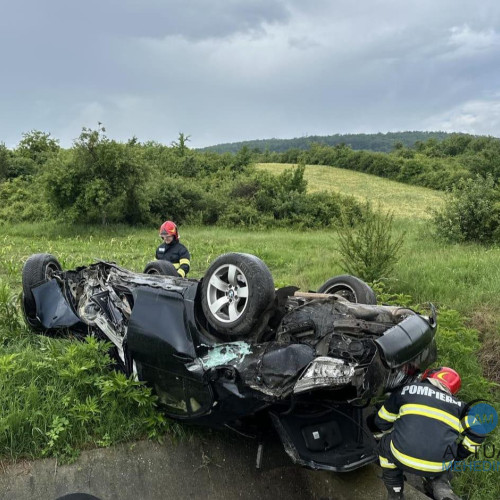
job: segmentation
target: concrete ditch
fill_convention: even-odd
[[[278,442],[266,443],[261,470],[255,468],[256,442],[230,434],[208,431],[178,442],[167,440],[161,444],[150,441],[128,443],[113,447],[84,451],[75,463],[61,466],[55,459],[19,462],[14,464],[4,464],[0,471],[0,499],[5,500],[54,500],[61,496],[75,492],[92,494],[102,500],[212,499],[216,500],[251,499],[293,500],[298,499],[339,500],[381,500],[386,498],[386,491],[380,479],[380,469],[373,464],[353,472],[340,474],[312,471],[293,465]],[[408,500],[429,500],[426,496],[409,485],[405,489]]]

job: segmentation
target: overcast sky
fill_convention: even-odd
[[[168,144],[181,132],[191,135],[191,148],[226,142],[273,137],[282,138],[343,133],[367,133],[410,130],[443,130],[500,136],[500,1],[494,0],[84,0],[4,0],[0,12],[0,141],[13,148],[25,132],[34,129],[49,132],[68,148],[84,126],[95,128],[102,121],[109,137],[123,141],[135,136],[141,141],[154,140]]]

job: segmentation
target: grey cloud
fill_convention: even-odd
[[[10,2],[4,6],[0,23],[3,39],[7,36],[20,38],[24,35],[31,34],[45,38],[57,38],[64,43],[65,37],[71,38],[81,37],[85,40],[90,40],[104,36],[135,37],[145,36],[159,38],[171,35],[181,35],[195,40],[211,37],[222,37],[259,28],[264,23],[285,22],[290,17],[286,2],[279,0],[209,0],[143,0],[88,0],[84,2],[70,2],[66,0],[50,0],[46,3],[35,0],[20,0],[16,3]]]
[[[147,0],[143,2],[131,0],[80,3],[55,0],[44,2],[22,0],[5,4],[0,21],[3,77],[0,81],[0,141],[12,142],[20,139],[21,132],[34,128],[49,131],[69,145],[83,126],[95,126],[98,119],[106,124],[110,136],[125,140],[135,134],[142,140],[154,139],[169,143],[181,130],[192,135],[192,146],[261,137],[416,129],[432,126],[481,130],[500,135],[499,122],[484,111],[500,85],[499,53],[500,3],[488,0],[475,4],[467,0],[417,1],[383,0],[349,1],[255,0],[173,1]]]
[[[3,49],[3,66],[5,74],[17,76],[2,82],[4,88],[19,95],[32,91],[33,87],[40,89],[58,90],[64,94],[68,84],[80,91],[87,89],[114,88],[118,91],[125,90],[129,76],[119,62],[129,41],[142,38],[163,39],[172,36],[180,36],[194,42],[208,38],[224,38],[238,33],[259,32],[264,24],[286,22],[289,16],[288,10],[284,2],[277,0],[249,0],[244,2],[231,0],[195,1],[123,0],[75,2],[64,0],[52,0],[48,2],[40,2],[36,0],[22,0],[5,4],[0,19],[0,45]]]

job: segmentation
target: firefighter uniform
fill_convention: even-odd
[[[165,260],[171,262],[177,270],[178,274],[182,277],[185,277],[189,271],[190,267],[190,254],[186,247],[175,238],[170,244],[163,243],[156,249],[156,258],[159,260]]]
[[[382,430],[388,430],[392,428],[392,432],[384,435],[379,444],[379,458],[383,473],[383,479],[388,489],[392,488],[395,492],[402,492],[404,482],[403,471],[407,471],[417,475],[434,478],[444,474],[452,465],[454,460],[462,460],[477,450],[486,437],[477,433],[475,417],[463,415],[465,404],[450,394],[434,385],[428,380],[407,385],[394,391],[375,416],[375,425]]]

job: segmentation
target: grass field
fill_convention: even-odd
[[[483,247],[476,245],[448,245],[438,240],[432,235],[428,222],[418,220],[411,222],[396,219],[395,233],[407,232],[400,261],[389,283],[391,290],[412,294],[418,302],[431,301],[449,306],[471,316],[478,307],[497,310],[500,293],[500,249]],[[211,261],[221,253],[235,251],[257,254],[270,268],[278,286],[295,284],[305,290],[316,289],[328,278],[342,273],[336,246],[337,239],[335,230],[301,232],[282,229],[256,231],[190,227],[181,229],[181,237],[192,253],[192,269],[189,277],[201,277]],[[64,268],[72,268],[90,263],[93,259],[114,260],[126,267],[140,272],[147,262],[154,259],[155,248],[160,241],[154,229],[124,227],[91,227],[60,226],[48,224],[4,226],[0,249],[0,278],[14,289],[20,290],[21,271],[24,260],[32,253],[43,252],[53,253],[59,258]]]
[[[425,188],[408,185],[366,174],[327,166],[307,165],[304,173],[310,191],[331,191],[353,196],[362,201],[370,201],[377,205],[380,201],[380,207],[395,214],[395,234],[407,233],[396,273],[391,280],[391,287],[399,292],[411,293],[418,301],[432,301],[450,306],[468,315],[473,315],[478,308],[496,311],[500,320],[500,305],[497,299],[500,293],[500,248],[469,244],[453,245],[439,240],[434,233],[428,209],[441,206],[444,202],[444,193]],[[323,279],[324,273],[337,274],[341,271],[338,265],[335,231],[322,231],[306,236],[310,243],[313,263],[306,276],[299,274],[301,286],[314,287]],[[293,262],[295,252],[288,252],[286,245],[280,245],[280,234],[272,231],[269,238],[276,238],[272,246],[278,249],[277,253],[288,253],[287,262]],[[295,165],[283,164],[259,164],[258,168],[277,174]],[[294,235],[294,241],[301,238]]]
[[[329,166],[307,165],[305,172],[305,178],[308,182],[308,188],[309,192],[330,191],[352,196],[361,201],[369,200],[375,205],[379,204],[384,209],[392,211],[398,217],[413,219],[430,219],[429,208],[439,208],[444,202],[444,193],[421,187],[408,185],[368,174]],[[257,164],[259,169],[278,174],[295,165],[272,163]]]

